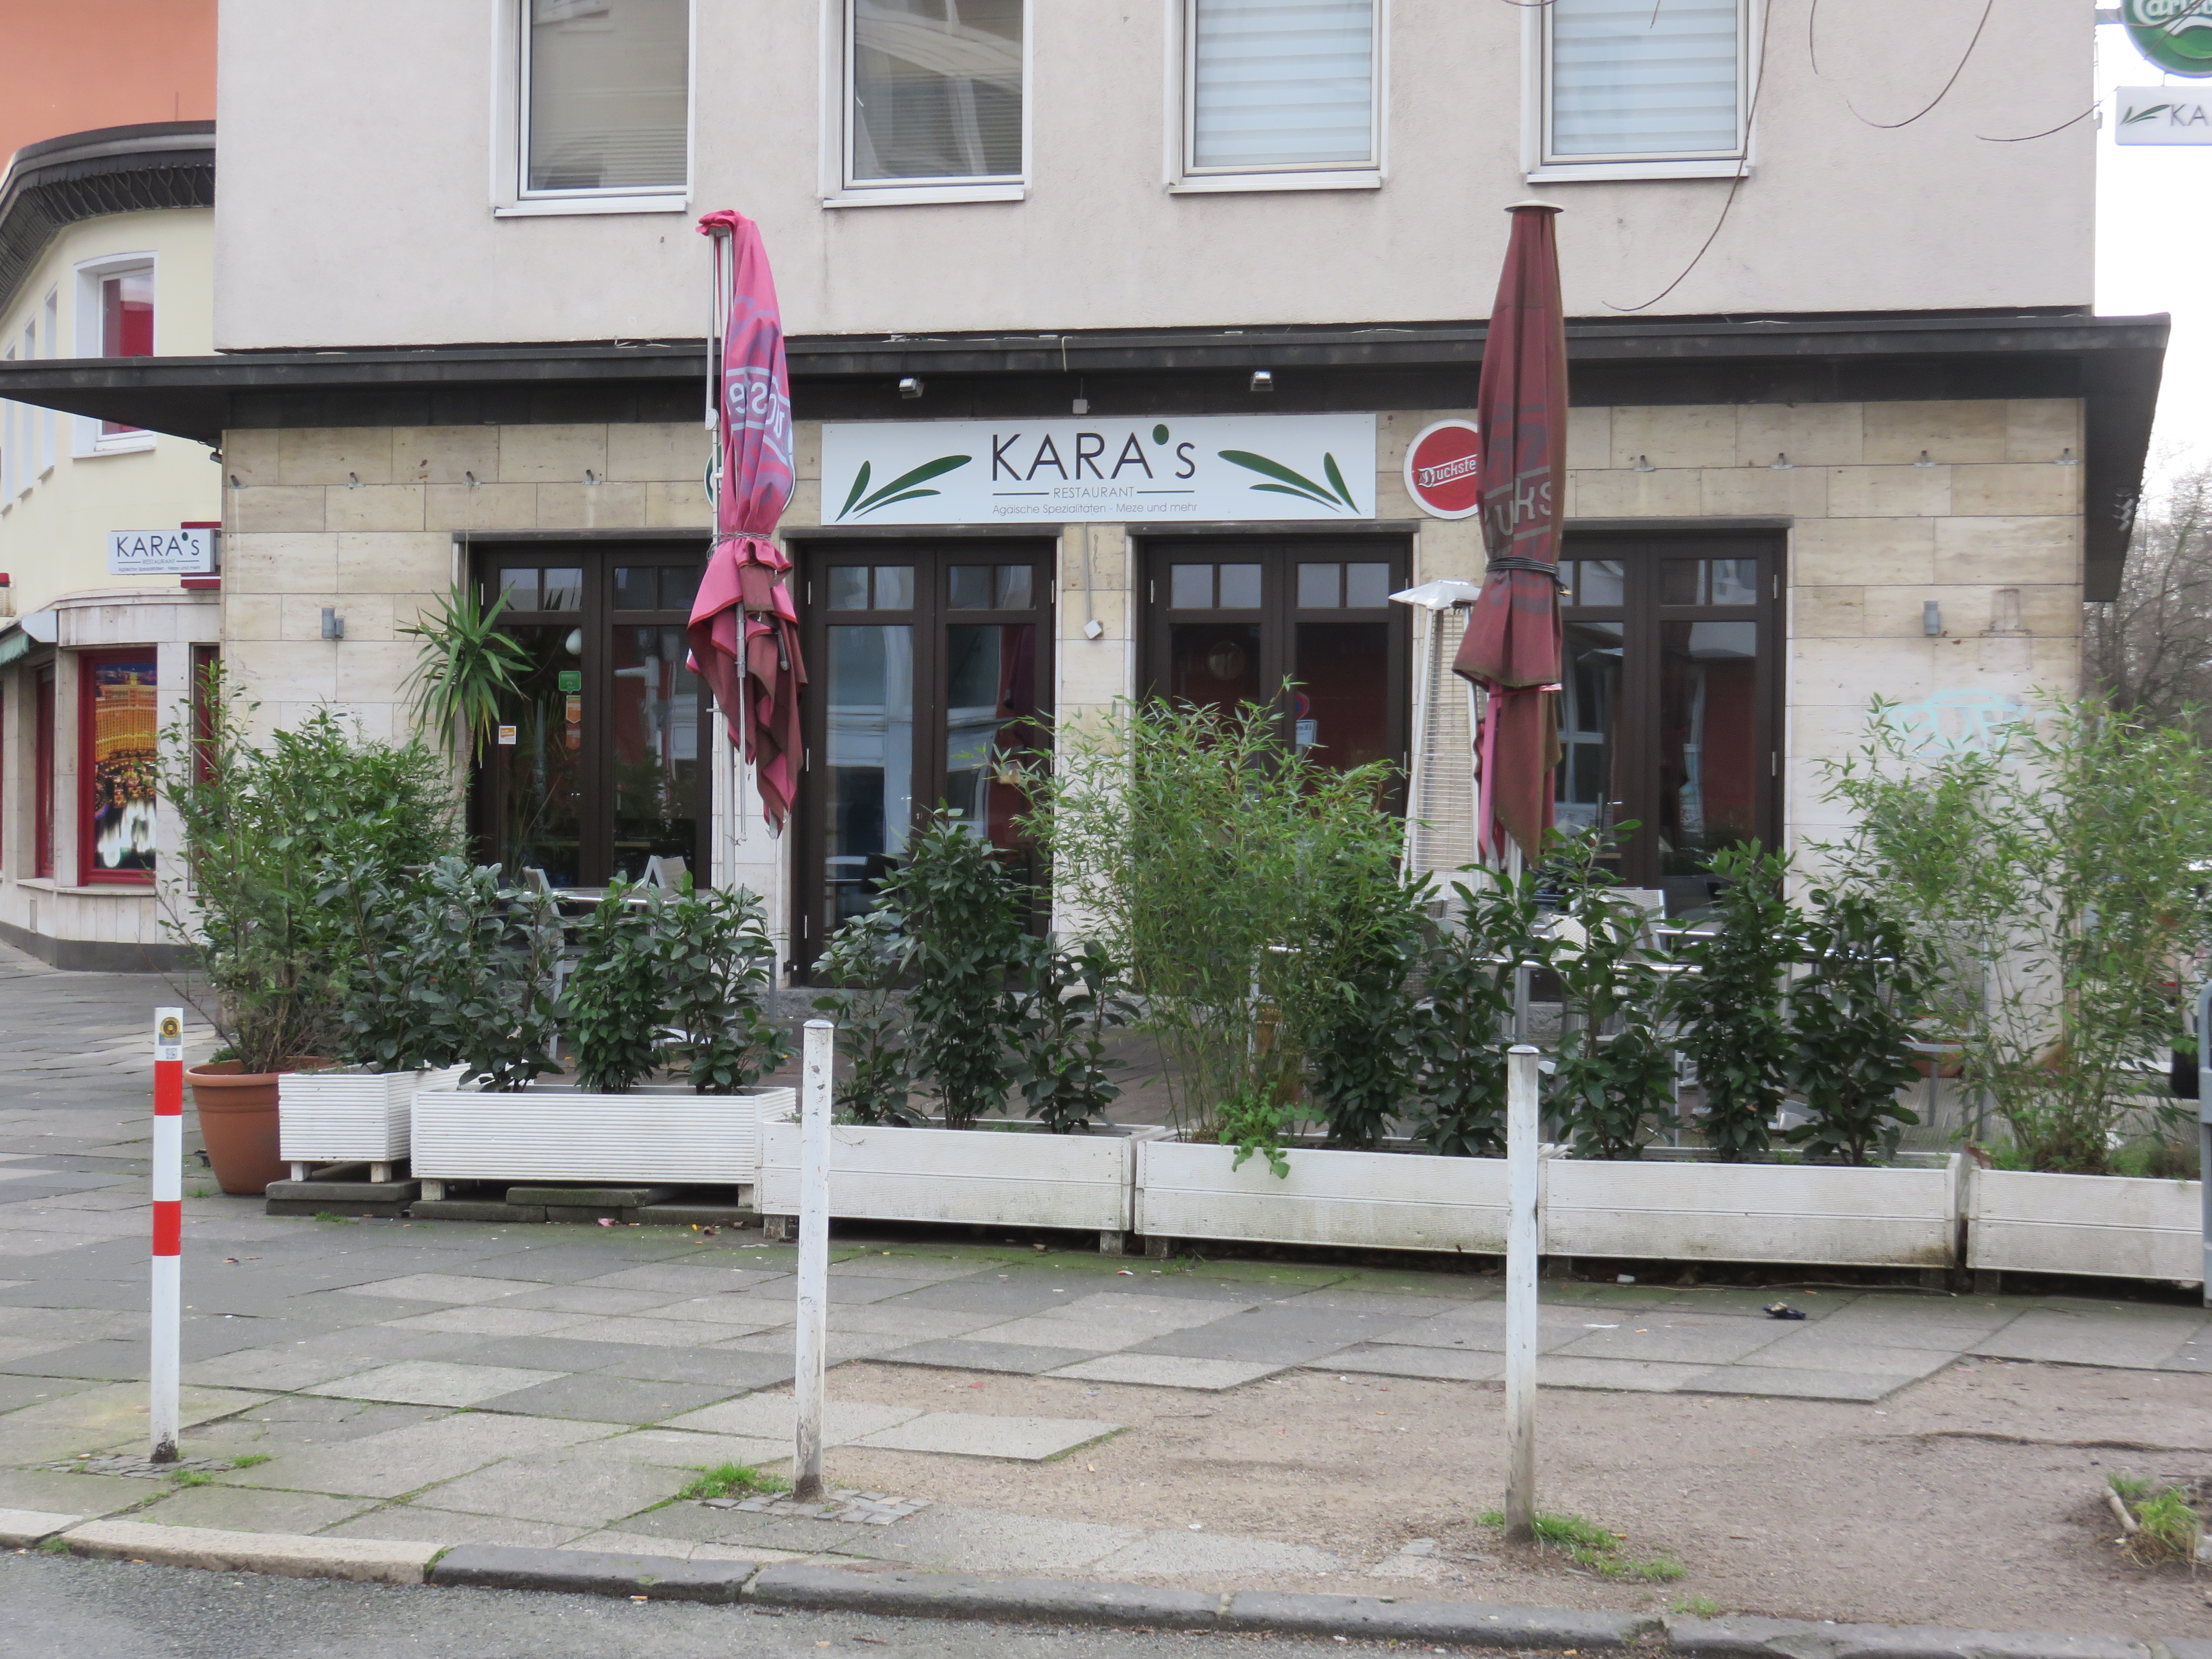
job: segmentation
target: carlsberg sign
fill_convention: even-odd
[[[2203,0],[2122,0],[2120,15],[2137,48],[2148,61],[2172,73],[2195,77],[2212,76],[2212,9]]]
[[[1197,523],[1298,520],[1347,522],[1375,516],[1376,420],[1371,413],[826,423],[823,429],[823,526],[1175,521]]]

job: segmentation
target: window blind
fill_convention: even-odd
[[[1192,104],[1190,167],[1195,170],[1323,168],[1375,165],[1372,114],[1376,0],[1191,0],[1189,97]]]
[[[530,190],[660,189],[683,186],[687,178],[689,0],[534,0],[529,15],[527,180]]]
[[[1551,158],[1559,160],[1736,154],[1740,148],[1739,122],[1741,0],[1555,0],[1547,9],[1549,46]]]

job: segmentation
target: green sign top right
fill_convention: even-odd
[[[2121,0],[2120,14],[2136,47],[2147,59],[2165,70],[2185,76],[2212,77],[2212,0]]]

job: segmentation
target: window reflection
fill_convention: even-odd
[[[1024,796],[1004,775],[1005,768],[1035,735],[1030,729],[1037,714],[1035,625],[953,625],[946,629],[947,678],[945,805],[969,831],[1004,849],[1016,846],[1014,822],[1024,809]]]
[[[913,629],[908,625],[836,625],[829,628],[823,678],[827,781],[824,847],[825,932],[873,908],[876,886],[904,854],[913,814],[914,720]]]
[[[1624,653],[1622,623],[1574,622],[1565,624],[1563,638],[1564,673],[1559,709],[1562,757],[1556,775],[1554,817],[1560,829],[1583,830],[1609,827],[1618,819],[1614,806],[1621,796],[1613,773],[1615,760],[1615,727]]]
[[[1755,837],[1758,785],[1756,669],[1759,624],[1750,622],[1671,622],[1660,624],[1661,667],[1659,833],[1662,875],[1689,875],[1706,868],[1714,853]]]
[[[683,627],[624,626],[614,628],[612,726],[614,772],[613,872],[625,880],[641,880],[649,857],[696,857],[698,842],[701,684],[686,666],[687,646]]]

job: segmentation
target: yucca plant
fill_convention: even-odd
[[[458,736],[465,746],[459,758],[470,763],[494,730],[503,702],[520,695],[519,675],[530,665],[525,648],[500,630],[499,619],[507,603],[503,593],[486,606],[473,585],[464,582],[456,586],[415,623],[401,625],[396,631],[422,641],[422,657],[404,683],[419,720],[434,729],[449,749]]]

